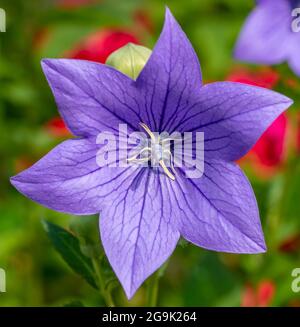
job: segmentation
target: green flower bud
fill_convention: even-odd
[[[136,80],[139,74],[145,65],[151,55],[152,51],[145,47],[130,43],[112,53],[107,59],[106,64],[111,66],[122,72],[124,74],[132,78],[132,79]]]

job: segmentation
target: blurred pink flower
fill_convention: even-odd
[[[255,307],[256,305],[256,296],[255,289],[250,285],[246,285],[244,289],[242,294],[241,305],[243,307]]]
[[[109,55],[116,50],[128,43],[139,43],[136,37],[132,33],[121,30],[105,29],[94,33],[89,36],[85,39],[73,49],[66,54],[70,58],[76,59],[80,59],[104,63]]]
[[[243,307],[263,307],[270,306],[274,297],[276,289],[275,283],[273,281],[269,280],[262,280],[254,289],[254,287],[250,285],[246,285],[242,294],[241,305]]]

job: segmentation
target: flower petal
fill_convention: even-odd
[[[300,50],[300,32],[296,32],[294,36],[294,40],[293,45],[291,49],[290,54],[288,61],[289,65],[296,75],[300,76],[300,54],[299,56]]]
[[[178,181],[178,188],[174,189],[174,195],[177,199],[177,204],[181,209],[181,221],[180,232],[183,237],[189,241],[201,247],[212,250],[225,252],[242,253],[256,253],[265,252],[266,248],[261,227],[257,205],[253,191],[247,179],[236,164],[213,159],[210,163],[205,163],[204,175],[199,179],[189,179],[179,176]]]
[[[269,64],[277,64],[282,62],[287,59],[288,49],[292,34],[291,31],[291,10],[289,1],[283,0],[276,1],[272,0],[265,1],[261,1],[248,18],[239,37],[235,50],[235,57],[240,60],[256,63]]]
[[[21,193],[35,201],[45,206],[55,210],[73,214],[97,214],[107,201],[111,201],[113,197],[127,187],[135,174],[136,167],[116,167],[112,168],[99,166],[96,161],[97,151],[100,151],[96,144],[95,140],[87,139],[79,140],[68,140],[60,144],[30,168],[11,178],[11,182]]]
[[[164,263],[171,254],[175,248],[179,237],[179,233],[176,228],[176,222],[173,217],[173,211],[169,196],[167,192],[170,182],[164,175],[158,174],[145,167],[136,177],[129,188],[120,194],[119,198],[103,209],[101,213],[100,224],[101,237],[106,254],[115,272],[122,284],[128,298],[131,298],[145,279]]]
[[[191,109],[187,113],[185,118],[178,127],[179,131],[192,132],[197,131],[204,132],[205,146],[205,157],[220,158],[231,161],[237,160],[246,154],[256,142],[261,135],[278,116],[292,104],[292,100],[280,94],[273,91],[258,87],[231,82],[217,82],[202,86],[198,103]]]
[[[144,93],[145,105],[145,109],[148,115],[146,123],[152,131],[161,132],[167,130],[169,125],[177,122],[176,115],[192,101],[195,90],[200,89],[202,81],[200,65],[192,46],[184,33],[169,10],[168,8],[166,12],[164,28],[150,58],[137,79],[137,87]]]
[[[82,60],[60,59],[45,59],[42,63],[43,69],[55,97],[60,112],[66,124],[73,134],[77,136],[85,136],[96,135],[101,131],[111,131],[116,132],[119,124],[127,124],[129,129],[133,131],[137,130],[138,125],[142,118],[139,113],[138,102],[135,97],[137,94],[135,89],[133,80],[111,67],[100,64]]]

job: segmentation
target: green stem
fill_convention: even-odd
[[[168,260],[164,265],[159,268],[149,279],[148,281],[147,294],[147,305],[150,307],[156,307],[157,305],[158,295],[159,285],[159,281],[160,279],[163,275],[167,267],[168,263]]]
[[[148,283],[147,296],[147,303],[149,307],[156,307],[157,305],[158,293],[159,281],[160,277],[159,275],[159,271],[157,271],[150,279]]]
[[[110,292],[106,289],[105,284],[104,278],[103,278],[100,266],[99,265],[98,260],[95,258],[92,259],[92,260],[96,275],[98,283],[97,283],[102,296],[105,302],[108,307],[114,307],[115,305]]]

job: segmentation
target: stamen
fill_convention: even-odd
[[[152,140],[154,142],[156,142],[155,136],[154,135],[146,124],[142,123],[140,123],[141,127],[145,130]]]
[[[164,154],[165,153],[169,154],[170,158],[171,169],[174,174],[175,175],[176,175],[175,166],[174,168],[173,159],[173,155],[170,150],[164,150]]]
[[[162,139],[158,136],[157,138],[147,125],[141,122],[140,125],[145,131],[151,139],[152,143],[152,147],[146,146],[143,148],[135,155],[127,159],[128,162],[139,164],[143,164],[149,161],[153,160],[160,165],[164,172],[170,179],[174,181],[176,172],[175,171],[172,160],[173,160],[173,156],[170,150],[163,149],[164,144],[171,139]],[[165,163],[164,159],[170,159],[171,163],[171,169],[168,168]],[[147,151],[149,155],[145,157],[141,157],[142,154]],[[164,158],[164,154],[168,154],[168,158]]]
[[[140,164],[142,164],[147,162],[152,158],[148,157],[144,157],[146,158],[138,159],[137,158],[135,159],[130,160],[130,162]]]
[[[150,147],[146,147],[142,149],[139,153],[132,157],[127,159],[128,162],[133,162],[131,161],[137,160],[138,156],[140,156],[143,152],[148,151],[151,153],[151,149]],[[150,156],[146,157],[149,158],[149,157]]]
[[[164,161],[162,160],[160,160],[159,163],[166,174],[170,179],[174,181],[175,179],[175,177],[166,166]]]

